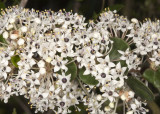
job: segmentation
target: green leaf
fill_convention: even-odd
[[[72,112],[68,114],[88,114],[86,110],[87,108],[87,106],[82,103],[81,103],[77,105],[76,106],[80,109],[81,109],[80,113],[75,106],[72,106],[68,109],[72,111]]]
[[[2,35],[0,35],[0,42],[3,43],[7,44],[6,40],[4,39]],[[3,44],[2,43],[2,45],[3,45]]]
[[[113,42],[113,46],[111,52],[109,54],[111,60],[115,60],[120,59],[118,58],[122,56],[121,55],[118,51],[118,50],[125,51],[126,51],[127,48],[129,48],[129,46],[125,41],[120,38],[110,38]]]
[[[71,62],[72,60],[74,59],[68,58],[69,59],[69,63],[70,62],[72,63],[70,63],[67,65],[66,65],[68,68],[68,72],[67,70],[66,75],[71,74],[71,81],[75,79],[77,76],[77,67],[75,63],[75,62]]]
[[[124,6],[125,5],[120,4],[116,4],[108,7],[109,9],[110,10],[112,11],[116,10],[117,12],[121,10]]]
[[[160,67],[157,71],[151,70],[153,69],[148,69],[144,71],[143,76],[147,81],[151,83],[160,91]]]
[[[12,64],[17,68],[18,68],[18,67],[17,63],[21,60],[20,59],[19,55],[14,55],[16,56],[12,56],[11,59]]]
[[[99,82],[95,79],[96,78],[90,75],[92,74],[87,75],[83,75],[83,74],[85,70],[84,66],[83,68],[79,70],[79,76],[82,81],[83,82],[90,85],[97,85],[98,83]]]
[[[12,114],[17,114],[16,109],[17,108],[14,108]]]
[[[154,96],[151,90],[147,87],[140,81],[134,77],[133,76],[129,76],[127,80],[126,81],[129,87],[134,91],[136,95],[141,97],[141,98],[145,100],[150,101],[154,100]]]
[[[152,114],[160,114],[160,109],[158,105],[153,101],[148,101],[147,104],[152,111]]]

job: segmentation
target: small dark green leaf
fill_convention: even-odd
[[[18,67],[17,63],[21,60],[20,59],[19,55],[14,55],[16,56],[12,56],[11,59],[12,64],[17,68],[18,68]]]
[[[71,74],[71,81],[75,79],[77,76],[77,67],[75,63],[76,62],[72,62],[70,63],[67,65],[66,65],[68,68],[68,72],[67,70],[66,75]],[[73,60],[74,59],[68,58],[69,60],[69,62]]]
[[[124,6],[125,5],[119,4],[115,4],[117,5],[113,5],[108,7],[110,11],[111,10],[112,11],[116,10],[117,12],[121,10]]]
[[[6,44],[7,44],[6,40],[4,39],[2,35],[0,35],[0,42]],[[3,45],[3,44],[2,43],[2,45]]]
[[[146,72],[143,73],[143,76],[148,82],[153,83],[154,83],[154,75],[155,77],[154,73],[155,73],[152,69],[148,69],[144,71]]]
[[[75,109],[75,106],[72,106],[69,108],[72,112],[68,114],[88,114],[86,110],[87,108],[87,106],[82,103],[81,103],[77,105],[75,105],[80,109],[81,109],[80,113],[77,109],[76,107]]]
[[[134,91],[136,95],[141,97],[141,98],[145,100],[150,101],[154,100],[154,96],[151,90],[147,87],[140,81],[134,77],[133,76],[129,76],[127,80],[126,81],[129,87]]]
[[[118,50],[125,51],[126,51],[127,48],[129,48],[129,46],[125,41],[120,38],[110,38],[113,42],[113,47],[110,53],[109,53],[111,61],[112,60],[120,59],[118,58],[122,56],[121,55],[118,51]]]
[[[149,69],[145,70],[145,73],[144,71],[143,76],[148,82],[152,83],[160,92],[160,68],[156,71],[155,71],[151,69]]]
[[[155,73],[154,84],[158,89],[159,91],[160,89],[160,69],[158,69]]]
[[[90,85],[97,85],[98,83],[99,82],[95,79],[96,78],[90,75],[92,74],[87,75],[83,75],[83,74],[85,70],[85,68],[83,68],[79,70],[79,76],[82,81],[83,82]]]

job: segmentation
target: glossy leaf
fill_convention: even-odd
[[[118,51],[118,50],[125,51],[126,51],[127,48],[129,48],[129,46],[125,41],[120,38],[111,38],[111,39],[113,42],[113,46],[111,52],[109,53],[111,61],[112,60],[116,60],[120,58],[118,57],[121,57],[121,55]]]
[[[67,64],[69,65],[66,65],[68,69],[68,72],[67,70],[66,75],[71,74],[71,81],[75,79],[77,76],[77,67],[75,63],[76,62],[70,62],[72,63]],[[71,58],[67,58],[69,59],[69,62],[73,60]]]
[[[83,82],[90,85],[97,85],[98,83],[99,82],[95,79],[96,78],[90,75],[92,74],[87,75],[83,75],[83,74],[85,70],[85,68],[83,68],[79,70],[79,76],[82,81]]]
[[[160,69],[159,69],[156,71],[155,71],[151,69],[149,69],[145,70],[145,72],[143,73],[143,77],[149,82],[152,83],[160,92]]]
[[[12,65],[13,64],[17,69],[18,67],[17,63],[20,61],[20,57],[17,55],[13,56],[11,58]]]
[[[145,100],[150,101],[154,100],[154,97],[152,91],[147,87],[140,81],[134,77],[133,76],[129,76],[127,80],[126,81],[129,87],[134,91],[136,95],[141,97],[141,98]]]

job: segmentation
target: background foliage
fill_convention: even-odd
[[[104,9],[109,7],[111,11],[112,10],[117,10],[120,15],[124,15],[128,17],[130,19],[134,17],[142,21],[146,18],[151,18],[153,21],[155,18],[159,18],[160,14],[160,0],[28,0],[28,1],[25,7],[29,8],[33,8],[37,10],[41,10],[50,9],[56,11],[60,9],[66,9],[66,11],[74,10],[72,12],[76,12],[85,16],[87,20],[87,21],[91,19],[96,19],[99,15]],[[29,104],[27,100],[22,97],[17,97],[15,96],[10,99],[9,103],[5,104],[4,103],[0,101],[0,114],[30,114],[34,113],[34,109],[31,109]],[[160,70],[159,69],[156,73],[150,69],[148,69],[143,73],[144,78],[150,82],[149,85],[150,89],[153,91],[155,98],[155,102],[148,103],[152,111],[150,113],[158,114],[157,113],[156,111],[160,105],[160,93],[159,95],[160,87],[160,80],[158,75],[160,74]],[[0,0],[0,8],[4,8],[9,6],[16,5],[20,4],[21,0]],[[75,111],[72,113],[75,114],[83,114],[88,113],[85,111],[85,107],[80,105],[80,107],[82,107],[83,112],[79,113]],[[50,109],[47,113],[46,111],[45,114],[51,114],[53,113]],[[154,79],[150,78],[151,77],[150,73],[153,75]],[[117,111],[120,113],[121,114],[121,111]],[[122,110],[118,108],[117,110]],[[81,78],[83,79],[83,75]],[[75,110],[76,109],[71,109],[74,110]],[[84,82],[86,81],[85,79]],[[90,82],[93,83],[95,82]]]

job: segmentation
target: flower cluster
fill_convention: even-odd
[[[116,113],[116,109],[118,104],[119,99],[125,103],[124,105],[127,109],[127,114],[147,113],[147,109],[142,106],[146,103],[140,101],[139,98],[135,97],[134,92],[129,88],[125,82],[128,76],[127,73],[132,70],[140,70],[140,65],[143,60],[143,56],[150,52],[151,56],[149,59],[157,66],[160,65],[158,32],[159,28],[158,23],[159,21],[152,23],[151,21],[141,24],[136,19],[132,19],[131,22],[126,18],[111,11],[107,11],[101,14],[97,22],[90,21],[89,24],[85,23],[85,18],[81,15],[75,13],[63,11],[54,12],[49,10],[40,12],[35,10],[23,9],[15,6],[10,8],[3,10],[0,17],[0,34],[6,42],[0,42],[1,47],[0,50],[0,99],[7,103],[9,98],[14,95],[18,96],[22,95],[29,100],[31,107],[36,109],[36,112],[40,111],[43,112],[51,109],[56,113],[61,113],[63,114],[70,113],[69,107],[73,106],[80,111],[78,104],[82,103],[87,106],[87,111],[93,114],[107,114]],[[135,44],[136,48],[133,50],[128,47],[124,50],[116,50],[120,57],[117,59],[112,56],[115,43],[113,39],[117,37],[129,45]],[[122,65],[124,61],[126,65]]]

